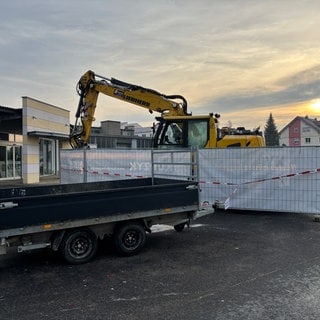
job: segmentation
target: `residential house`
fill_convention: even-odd
[[[280,146],[320,146],[320,122],[316,119],[312,119],[308,117],[302,117],[298,116],[283,128],[280,130],[279,135]]]

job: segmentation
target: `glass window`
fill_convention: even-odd
[[[21,177],[22,175],[22,147],[20,146],[16,146],[15,149],[15,176],[17,176]]]
[[[14,160],[14,147],[10,146],[8,146],[7,149],[7,177],[9,177],[10,178],[14,176],[14,168],[13,164]]]
[[[177,123],[171,123],[167,128],[167,129],[164,141],[167,144],[181,144],[182,138],[182,131],[180,127]]]
[[[198,146],[196,147],[203,148],[207,144],[208,138],[208,124],[207,120],[193,120],[188,122],[188,145],[189,147],[193,147]]]
[[[168,147],[174,146],[181,147],[183,143],[183,122],[168,122],[164,124],[160,134],[159,133],[158,142],[159,146],[167,148]]]
[[[22,147],[20,146],[0,146],[0,178],[12,178],[21,177],[22,174],[21,169],[21,157],[22,151],[21,153]]]
[[[44,139],[40,139],[40,176],[47,175],[51,175],[55,173],[55,145],[54,140]]]
[[[23,136],[21,135],[15,134],[15,142],[17,142],[22,143],[23,141]]]
[[[184,120],[173,122],[166,121],[163,125],[163,127],[159,127],[161,131],[158,135],[158,145],[163,148],[180,147],[197,147],[201,148],[205,147],[208,142],[209,136],[208,131],[209,133],[208,119],[200,119],[196,120],[182,119]]]
[[[4,146],[0,146],[0,178],[5,178],[6,176],[6,147]]]

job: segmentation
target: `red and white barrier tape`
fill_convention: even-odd
[[[297,176],[305,175],[309,174],[320,173],[320,168],[316,168],[318,169],[303,171],[303,172],[287,174],[287,175],[276,176],[271,178],[266,178],[240,183],[221,182],[219,181],[211,181],[211,182],[203,180],[200,180],[199,183],[204,184],[221,185],[238,186],[251,184],[263,182],[268,181],[276,180],[280,180],[285,178],[289,178]]]
[[[107,171],[89,170],[79,169],[61,168],[61,170],[73,172],[82,173],[86,173],[94,175],[101,175],[106,176],[115,177],[136,178],[145,178],[148,176],[139,175],[135,175],[127,173],[120,173]]]
[[[312,170],[308,170],[296,173],[292,173],[284,175],[272,177],[273,178],[267,178],[250,181],[241,183],[232,183],[228,182],[228,183],[216,181],[207,182],[209,181],[207,181],[202,180],[198,182],[201,184],[223,185],[229,186],[233,186],[235,187],[230,194],[224,201],[222,205],[224,209],[226,209],[230,206],[230,202],[231,198],[239,189],[242,185],[246,185],[264,182],[269,181],[281,180],[282,179],[295,177],[305,175],[317,173],[320,173],[320,168],[319,168]],[[221,207],[221,202],[220,205]]]

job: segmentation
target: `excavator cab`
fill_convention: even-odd
[[[210,137],[209,130],[209,123],[208,118],[182,117],[157,117],[159,124],[154,139],[154,147],[161,148],[165,148],[165,149],[174,147],[181,148],[190,148],[194,147],[203,148],[207,145]]]

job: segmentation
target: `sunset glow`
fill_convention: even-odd
[[[74,87],[85,71],[91,70],[108,78],[113,77],[122,81],[152,89],[167,95],[182,95],[188,100],[188,112],[195,114],[220,113],[222,126],[229,123],[249,128],[264,127],[271,112],[279,130],[297,116],[320,118],[320,95],[319,33],[320,23],[318,16],[320,2],[309,0],[278,1],[274,0],[253,2],[248,0],[234,1],[202,0],[198,2],[173,0],[159,1],[110,1],[96,0],[94,7],[89,0],[79,5],[78,1],[52,1],[40,6],[41,1],[24,1],[3,1],[1,8],[2,16],[0,32],[0,42],[2,58],[0,62],[1,96],[0,106],[21,108],[21,96],[31,97],[70,111],[70,122],[74,121],[79,99]],[[139,107],[100,95],[95,114],[95,126],[99,126],[101,121],[112,120],[151,126],[155,117]]]
[[[311,101],[310,107],[311,111],[315,112],[316,113],[320,113],[320,99],[316,99],[316,100]]]

